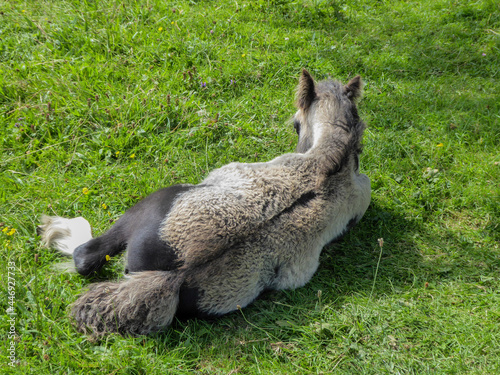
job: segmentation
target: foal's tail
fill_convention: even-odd
[[[78,329],[85,332],[89,330],[96,335],[101,335],[107,332],[129,333],[136,335],[146,334],[163,330],[171,323],[176,312],[179,300],[179,291],[184,279],[184,273],[180,271],[146,271],[134,275],[130,278],[117,283],[107,282],[95,284],[72,305],[72,313],[75,317]]]

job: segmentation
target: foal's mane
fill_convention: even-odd
[[[333,175],[342,169],[348,162],[353,152],[359,154],[362,150],[362,136],[365,128],[365,124],[359,117],[356,105],[356,99],[361,96],[361,82],[358,76],[345,85],[338,81],[330,79],[318,82],[315,86],[315,100],[324,101],[332,100],[336,103],[338,111],[335,113],[335,117],[324,122],[332,127],[332,131],[325,135],[323,135],[329,139],[322,143],[327,144],[327,149],[322,147],[319,152],[324,153],[323,162],[328,175]],[[312,110],[311,105],[305,111]]]

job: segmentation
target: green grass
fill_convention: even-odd
[[[2,339],[0,354],[3,368],[13,373],[94,374],[224,373],[481,374],[500,373],[500,73],[500,5],[494,0],[463,1],[441,0],[405,1],[344,0],[334,1],[207,1],[173,2],[154,0],[132,1],[50,0],[0,1],[0,226],[1,255],[0,301],[2,338],[8,330],[8,262],[15,262],[16,367],[6,366],[10,340]],[[87,217],[98,235],[134,203],[156,189],[176,183],[198,183],[211,170],[232,161],[264,161],[294,149],[296,138],[288,120],[294,112],[293,98],[298,76],[304,66],[318,79],[331,76],[344,81],[359,73],[365,81],[365,95],[358,108],[368,125],[361,168],[372,180],[372,203],[361,223],[339,244],[324,249],[319,270],[308,285],[298,290],[269,293],[246,309],[214,321],[193,320],[175,323],[165,335],[134,338],[110,335],[98,343],[74,330],[67,309],[84,287],[97,280],[120,277],[123,261],[114,259],[105,271],[90,279],[55,270],[64,257],[41,247],[35,230],[41,214]],[[381,250],[376,239],[385,239]]]

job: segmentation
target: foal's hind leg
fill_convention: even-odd
[[[177,268],[177,256],[174,250],[159,238],[159,229],[163,221],[170,210],[176,197],[181,194],[195,187],[191,185],[176,185],[160,190],[148,196],[127,211],[110,230],[101,236],[87,242],[76,248],[73,254],[75,265],[79,273],[86,275],[98,270],[105,264],[107,256],[114,256],[126,249],[128,261],[127,271],[134,272],[149,270],[171,270]]]
[[[106,263],[108,256],[111,257],[120,253],[126,248],[127,238],[127,222],[119,220],[112,228],[102,235],[96,238],[92,239],[76,248],[73,253],[73,258],[75,266],[78,272],[83,275],[88,275],[92,272],[98,271]]]
[[[163,240],[159,236],[160,228],[166,217],[170,211],[176,198],[180,195],[196,188],[196,186],[190,185],[176,185],[159,190],[147,197],[137,205],[132,208],[133,214],[134,225],[127,244],[127,267],[126,272],[153,271],[168,271],[176,269],[180,266],[179,260],[176,251],[172,248]]]
[[[82,217],[70,219],[61,217],[57,217],[42,216],[42,223],[37,229],[38,234],[42,237],[42,242],[48,247],[54,248],[65,255],[73,256],[76,269],[83,275],[87,275],[93,271],[99,270],[106,261],[106,255],[112,256],[117,254],[125,249],[127,241],[127,235],[130,231],[132,226],[131,221],[126,219],[124,214],[125,220],[120,219],[110,230],[100,237],[92,238],[90,223]]]

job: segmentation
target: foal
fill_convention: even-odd
[[[175,185],[155,192],[128,210],[109,231],[97,238],[92,238],[88,222],[84,218],[68,219],[44,216],[41,228],[44,243],[72,256],[77,270],[84,276],[101,268],[108,257],[127,250],[127,270],[132,276],[119,282],[94,283],[71,307],[79,329],[91,329],[95,335],[110,332],[145,334],[166,329],[175,317],[214,317],[233,311],[254,301],[262,291],[301,287],[308,282],[318,267],[320,252],[325,245],[341,236],[358,222],[370,203],[370,182],[368,177],[359,173],[359,157],[364,124],[359,118],[355,103],[361,92],[361,80],[358,75],[346,85],[330,80],[315,83],[310,74],[303,69],[297,91],[297,109],[293,123],[299,138],[296,152],[283,155],[264,163],[232,163],[213,171],[198,185]]]

